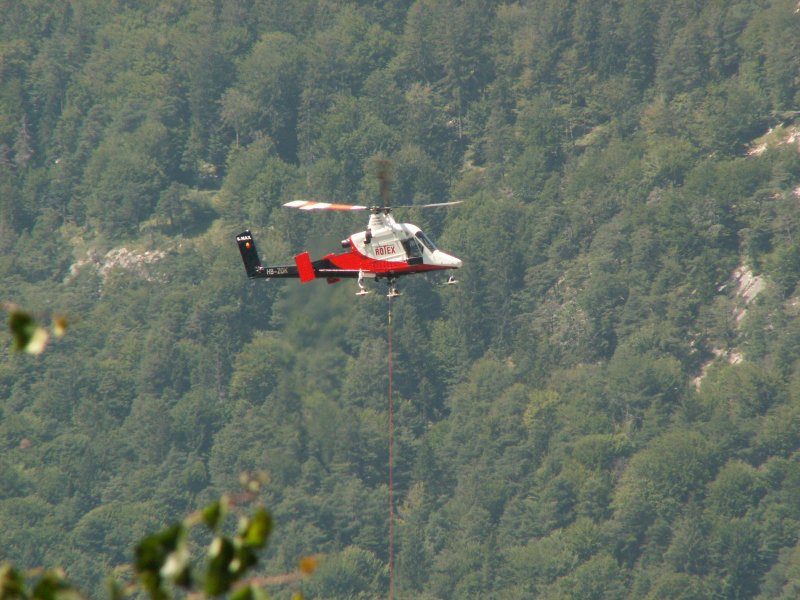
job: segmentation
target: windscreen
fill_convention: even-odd
[[[414,238],[409,238],[402,241],[405,250],[408,258],[418,258],[422,256],[422,249],[418,241]]]
[[[421,231],[417,231],[415,235],[425,246],[430,252],[435,252],[436,248],[435,244]]]

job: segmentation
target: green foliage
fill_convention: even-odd
[[[265,548],[273,526],[271,515],[259,505],[249,514],[240,516],[235,534],[226,533],[225,523],[228,512],[258,492],[260,481],[243,476],[248,491],[241,498],[235,499],[227,495],[190,515],[184,520],[141,538],[135,547],[131,570],[134,580],[129,583],[114,577],[107,583],[111,599],[127,597],[135,593],[144,594],[153,600],[166,600],[186,593],[201,594],[205,597],[266,598],[265,585],[279,585],[295,581],[315,570],[317,560],[310,558],[304,559],[296,573],[273,578],[252,577],[252,572],[259,562],[259,555]],[[4,562],[0,567],[0,597],[4,600],[42,600],[55,597],[79,599],[85,597],[62,571],[44,571],[32,574],[23,573]],[[201,553],[196,548],[190,531],[202,524],[213,537],[207,547],[200,546]]]
[[[335,556],[330,557],[322,564],[312,580],[303,585],[308,597],[349,598],[366,598],[381,594],[386,588],[386,576],[385,567],[370,553],[354,546],[348,546]]]
[[[295,571],[298,557],[322,552],[321,576],[303,584],[304,592],[321,597],[378,597],[388,586],[386,304],[378,294],[354,301],[349,283],[246,282],[232,236],[248,226],[256,233],[264,261],[282,263],[304,249],[319,257],[361,226],[350,214],[297,214],[280,207],[295,197],[371,204],[378,195],[375,160],[390,160],[394,204],[466,200],[452,211],[400,211],[463,261],[459,286],[436,287],[435,276],[408,279],[393,306],[394,464],[397,587],[403,597],[791,598],[797,595],[800,316],[798,312],[800,155],[797,151],[800,47],[796,1],[454,2],[181,1],[131,2],[0,0],[0,279],[9,335],[0,359],[0,557],[20,567],[2,570],[3,585],[48,597],[73,594],[58,573],[31,569],[58,564],[92,597],[100,597],[109,566],[128,561],[133,540],[187,512],[197,518],[145,539],[141,567],[153,594],[183,595],[170,581],[256,600],[272,573]],[[215,498],[235,484],[239,471],[270,471],[262,492],[276,519],[276,541],[260,549],[258,528],[231,534]],[[186,559],[184,549],[213,544],[213,555]],[[242,572],[257,550],[267,564]]]
[[[714,459],[711,445],[696,432],[675,432],[665,434],[655,440],[645,449],[635,454],[627,465],[615,492],[613,503],[616,518],[626,534],[641,535],[658,516],[671,521],[678,515],[682,506],[702,490],[713,469]]]

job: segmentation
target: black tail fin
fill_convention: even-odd
[[[247,230],[236,236],[237,242],[248,277],[252,278],[265,276],[258,254],[251,232]]]

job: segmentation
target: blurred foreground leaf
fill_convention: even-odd
[[[266,544],[267,540],[272,528],[272,519],[265,509],[259,507],[250,519],[245,522],[242,535],[245,543],[250,547],[258,549],[263,548]]]
[[[165,569],[171,556],[177,551],[185,536],[185,527],[181,524],[177,524],[143,539],[135,549],[135,570],[143,587],[154,600],[163,600],[169,597],[162,587],[164,575],[171,576],[170,569]]]
[[[13,304],[9,303],[3,305],[3,309],[8,313],[8,325],[13,341],[13,348],[17,351],[23,351],[30,354],[37,355],[41,354],[46,348],[51,336],[50,332],[39,324],[34,316],[28,312]],[[63,337],[67,329],[67,319],[62,315],[58,315],[53,318],[52,325],[52,335],[58,338]]]
[[[108,580],[108,597],[112,600],[146,596],[153,600],[168,600],[188,594],[193,597],[204,598],[227,596],[233,600],[269,600],[266,587],[293,585],[316,569],[316,558],[310,557],[302,560],[298,572],[262,577],[254,576],[251,571],[258,563],[258,551],[265,547],[272,529],[272,518],[263,507],[257,506],[250,515],[241,515],[235,535],[225,535],[223,526],[226,514],[243,501],[224,494],[221,499],[193,513],[182,521],[143,538],[134,549],[134,564],[119,566]],[[87,597],[69,582],[61,570],[47,571],[40,569],[23,573],[7,564],[0,564],[0,600],[83,600]],[[205,527],[215,535],[206,549],[196,547],[198,537],[189,535],[194,527]],[[193,578],[193,566],[197,573],[204,573],[202,578]],[[247,491],[246,502],[252,501],[253,493]],[[123,574],[132,572],[136,575],[133,580]],[[184,592],[177,593],[176,588],[183,588]],[[302,598],[297,591],[294,598]]]
[[[8,323],[13,339],[13,346],[16,351],[24,351],[31,354],[41,354],[44,350],[49,339],[49,335],[45,329],[39,326],[33,316],[26,312],[12,305],[6,307],[9,313]]]
[[[25,597],[25,584],[24,579],[18,571],[9,565],[0,565],[0,600],[8,600]]]

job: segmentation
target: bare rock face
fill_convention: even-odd
[[[736,301],[734,317],[738,327],[747,313],[747,306],[765,289],[766,283],[763,277],[755,275],[747,265],[742,264],[733,271],[730,281],[719,288],[720,292],[733,285]],[[694,385],[698,390],[709,368],[714,361],[721,359],[732,365],[738,364],[744,360],[743,354],[736,348],[715,348],[711,350],[714,356],[711,360],[702,365],[700,374],[692,380]]]
[[[168,252],[161,250],[151,250],[140,253],[133,252],[125,247],[119,247],[111,250],[101,257],[94,251],[89,251],[84,259],[79,260],[72,264],[64,281],[69,282],[82,268],[92,268],[96,270],[104,283],[114,268],[120,268],[128,271],[133,275],[151,281],[156,280],[149,267],[166,256]]]

